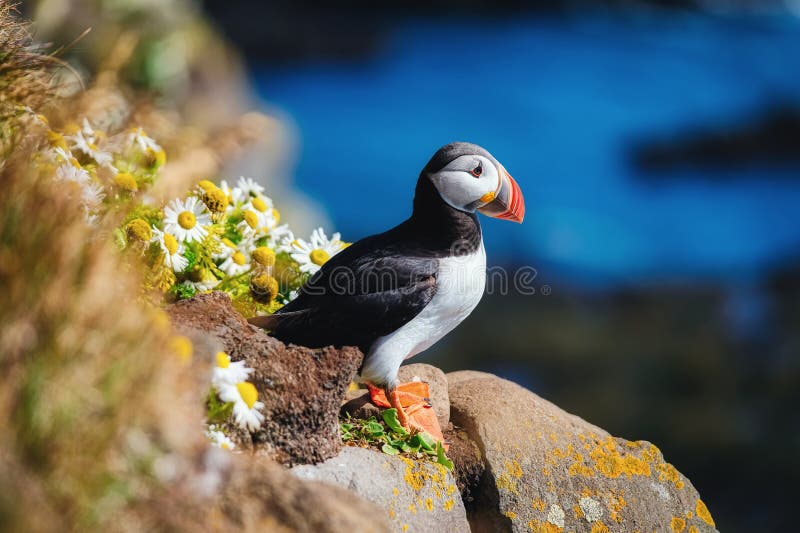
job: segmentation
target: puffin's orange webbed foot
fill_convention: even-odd
[[[401,425],[412,433],[426,432],[439,442],[444,442],[443,434],[434,410],[430,401],[428,384],[420,381],[401,383],[387,394],[383,389],[367,383],[372,403],[377,406],[387,408],[391,407],[397,409],[397,418]]]

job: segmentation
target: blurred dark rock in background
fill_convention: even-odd
[[[713,127],[694,128],[690,131],[677,133],[669,138],[642,141],[633,147],[632,162],[648,178],[672,176],[661,172],[685,169],[736,169],[770,166],[790,165],[800,170],[800,110],[789,105],[770,107],[739,123]],[[702,173],[706,179],[717,179],[721,177],[718,173]],[[795,176],[800,177],[799,171]]]

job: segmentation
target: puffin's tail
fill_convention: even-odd
[[[285,312],[281,309],[280,311],[273,314],[252,317],[247,319],[250,324],[267,330],[271,336],[275,337],[281,340],[293,336],[295,333],[304,329],[308,313],[306,310],[291,311]]]
[[[277,327],[280,322],[280,315],[271,314],[270,315],[256,316],[247,319],[249,323],[255,326],[262,328],[266,330],[273,330]]]

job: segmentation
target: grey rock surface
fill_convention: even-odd
[[[392,530],[397,532],[444,533],[462,533],[470,531],[466,513],[452,474],[442,466],[427,460],[414,460],[407,458],[387,455],[368,449],[346,446],[338,456],[317,465],[303,465],[292,468],[292,472],[301,479],[328,482],[344,487],[383,510]]]

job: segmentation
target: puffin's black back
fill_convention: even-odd
[[[419,175],[411,218],[383,233],[364,238],[334,256],[304,285],[299,296],[273,315],[251,319],[253,323],[270,330],[270,334],[284,342],[312,347],[358,345],[366,354],[377,339],[398,329],[417,315],[435,295],[439,258],[472,253],[481,245],[481,229],[476,215],[455,209],[442,200],[429,177],[460,155],[479,154],[494,160],[483,148],[467,143],[453,143],[440,148]]]

